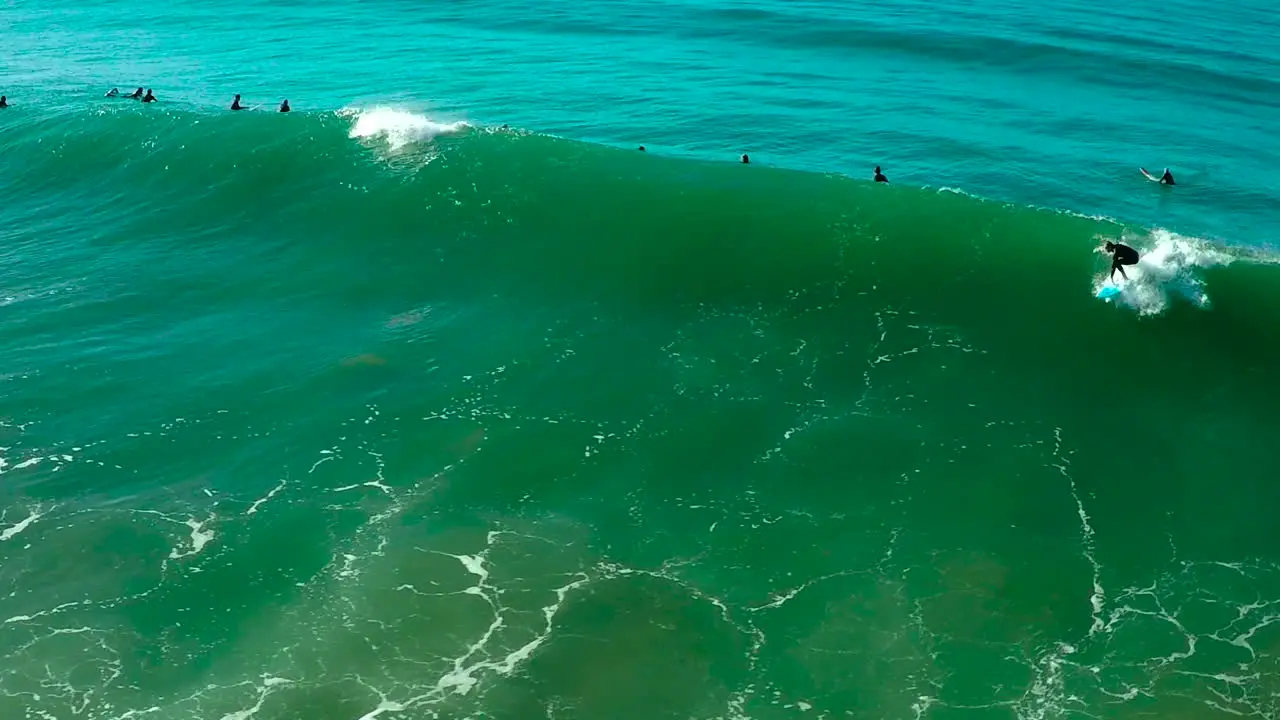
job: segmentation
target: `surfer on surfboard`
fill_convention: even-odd
[[[1136,250],[1128,246],[1121,244],[1108,241],[1105,244],[1105,250],[1113,256],[1110,279],[1114,280],[1114,274],[1118,269],[1123,277],[1127,282],[1128,278],[1123,268],[1124,265],[1135,265],[1139,259],[1139,255]]]
[[[1174,178],[1168,168],[1165,168],[1161,177],[1157,179],[1142,168],[1139,169],[1145,177],[1150,180],[1165,185],[1176,185]]]

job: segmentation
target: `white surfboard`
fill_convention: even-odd
[[[1139,168],[1140,171],[1145,178],[1153,182],[1159,183],[1161,182],[1160,178],[1153,176],[1149,173],[1143,168]]]

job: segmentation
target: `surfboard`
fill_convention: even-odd
[[[1139,168],[1140,171],[1145,178],[1153,182],[1160,183],[1160,178],[1155,177],[1150,174],[1143,168]]]
[[[1120,294],[1122,290],[1119,286],[1108,283],[1102,286],[1095,294],[1095,298],[1106,300],[1110,299]]]

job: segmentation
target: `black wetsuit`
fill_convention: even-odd
[[[1117,243],[1113,245],[1113,261],[1111,271],[1112,278],[1118,268],[1122,275],[1127,278],[1122,267],[1124,265],[1135,265],[1139,260],[1139,253],[1131,247]]]

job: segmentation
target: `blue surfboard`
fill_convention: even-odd
[[[1121,289],[1115,285],[1109,284],[1105,284],[1096,292],[1095,297],[1104,300],[1112,298],[1120,294],[1121,293]]]

